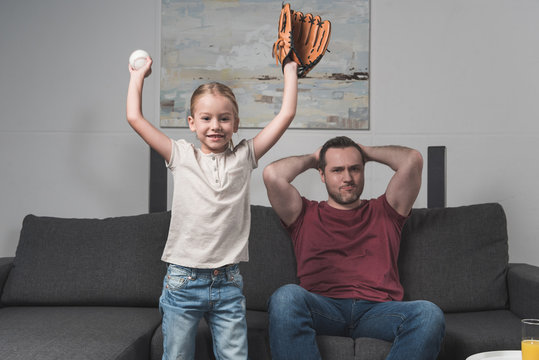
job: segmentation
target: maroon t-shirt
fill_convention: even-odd
[[[397,264],[400,244],[401,230],[407,218],[396,212],[382,194],[379,198],[365,201],[358,208],[350,210],[335,209],[326,202],[316,202],[303,198],[303,209],[297,220],[287,228],[292,238],[297,262],[297,271],[301,286],[311,292],[334,298],[353,298],[380,302],[394,300],[403,300],[403,289],[400,283]]]

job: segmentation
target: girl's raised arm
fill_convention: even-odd
[[[129,64],[129,71],[131,75],[128,88],[126,112],[128,122],[135,131],[142,137],[145,142],[164,158],[168,162],[170,160],[172,145],[170,138],[154,126],[143,116],[142,109],[142,93],[144,78],[150,75],[151,71],[152,59],[148,57],[147,62],[144,66],[136,70]]]
[[[284,86],[282,106],[280,111],[269,124],[256,135],[253,141],[254,145],[255,156],[257,160],[261,158],[279,139],[286,130],[292,121],[296,113],[298,88],[297,65],[295,62],[288,60],[285,64],[283,71],[284,77]]]

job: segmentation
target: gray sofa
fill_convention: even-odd
[[[29,215],[24,220],[15,258],[0,258],[0,359],[160,359],[163,351],[159,312],[157,308],[165,266],[159,259],[166,239],[170,214],[164,212],[104,219],[66,219]],[[443,209],[414,209],[403,231],[399,266],[406,299],[428,299],[439,305],[446,314],[446,334],[439,359],[460,360],[475,352],[520,348],[520,317],[539,317],[539,267],[522,264],[509,264],[505,213],[499,204],[483,204]],[[250,242],[250,262],[241,264],[247,301],[249,351],[251,360],[270,359],[267,337],[266,301],[274,290],[285,283],[296,283],[295,262],[290,240],[270,207],[252,206],[252,224]],[[384,358],[392,344],[380,340],[364,338],[354,339],[319,335],[317,340],[324,359],[375,360]],[[212,359],[211,336],[206,324],[202,320],[197,339],[197,359]]]

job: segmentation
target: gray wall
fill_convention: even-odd
[[[103,217],[147,212],[149,150],[125,122],[125,98],[128,80],[127,59],[131,51],[137,48],[147,49],[155,59],[154,74],[145,82],[144,114],[157,124],[159,92],[159,57],[160,1],[153,1],[3,0],[0,4],[0,256],[12,256],[15,252],[22,218],[27,214],[73,217]],[[401,144],[419,149],[426,156],[429,145],[447,146],[447,197],[448,207],[484,202],[500,202],[507,212],[510,241],[510,261],[539,264],[539,242],[535,239],[539,229],[539,189],[536,184],[539,168],[536,159],[539,127],[536,97],[539,92],[539,48],[537,44],[539,4],[536,0],[503,1],[499,0],[373,0],[371,19],[371,130],[345,132],[365,144]],[[340,133],[332,131],[289,130],[278,144],[261,161],[252,179],[252,203],[268,205],[260,171],[267,163],[283,156],[314,151],[324,140]],[[383,190],[392,172],[381,166],[369,165],[365,197],[378,196]],[[300,175],[296,182],[306,196],[317,199],[325,199],[324,189],[315,171]],[[168,135],[196,141],[187,130],[166,130]],[[427,202],[424,185],[415,207],[425,207]],[[238,138],[254,136],[255,131],[242,130]]]

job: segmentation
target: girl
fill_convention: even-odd
[[[281,110],[268,125],[252,139],[239,142],[238,146],[233,146],[231,140],[239,125],[238,106],[234,95],[230,88],[220,83],[205,84],[196,89],[191,98],[191,114],[188,118],[188,124],[200,142],[200,149],[184,140],[174,141],[147,121],[142,114],[142,91],[144,79],[151,73],[152,60],[148,56],[146,66],[136,70],[129,65],[130,77],[127,99],[127,120],[136,132],[157,152],[163,157],[174,178],[174,188],[170,229],[162,260],[169,264],[160,299],[160,309],[163,315],[164,359],[194,359],[196,330],[200,319],[205,317],[212,333],[216,359],[247,359],[247,330],[245,316],[245,299],[242,293],[243,282],[237,264],[248,259],[248,239],[250,227],[249,181],[251,172],[257,165],[258,160],[276,143],[294,118],[297,104],[297,64],[289,60],[284,67],[284,90]]]

